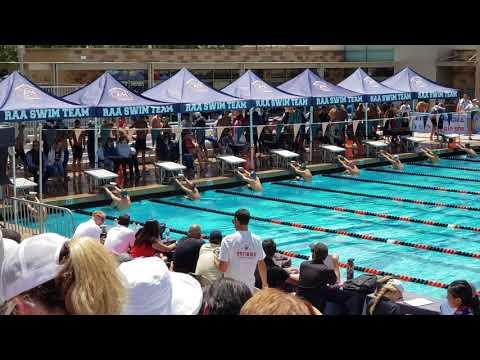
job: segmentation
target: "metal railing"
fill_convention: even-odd
[[[58,97],[62,97],[67,95],[80,88],[84,86],[82,85],[69,85],[67,86],[41,86],[41,88],[49,93],[54,95]]]
[[[21,234],[22,237],[28,237],[47,232],[53,232],[69,238],[74,234],[74,221],[73,214],[69,209],[39,202],[27,200],[21,198],[9,197],[2,200],[2,220],[4,228],[13,230]]]

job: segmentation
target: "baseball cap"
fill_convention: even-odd
[[[169,271],[164,261],[157,257],[143,257],[119,264],[119,270],[124,275],[126,282],[126,287],[128,291],[127,300],[122,315],[196,315],[200,310],[203,297],[202,290],[199,282],[188,274],[173,272]]]
[[[60,235],[52,233],[45,233],[25,239],[16,246],[10,246],[2,241],[4,254],[4,259],[0,269],[0,299],[7,301],[20,294],[54,279],[57,275],[60,268],[59,261],[59,256],[63,246],[68,240],[68,239]]]

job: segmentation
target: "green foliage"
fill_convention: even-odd
[[[3,62],[11,62],[18,61],[17,51],[17,47],[14,45],[0,45],[0,61]]]

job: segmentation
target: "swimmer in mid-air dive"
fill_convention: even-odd
[[[131,200],[127,191],[119,188],[117,186],[115,183],[111,183],[110,186],[113,191],[110,190],[108,186],[104,186],[104,188],[105,192],[109,195],[112,200],[111,207],[115,208],[118,210],[125,210],[131,207]]]
[[[348,175],[355,176],[356,176],[360,175],[360,171],[356,165],[355,162],[348,159],[341,155],[337,155],[336,160],[347,170],[345,171]]]
[[[249,189],[255,192],[259,192],[263,191],[263,187],[261,183],[260,178],[256,175],[255,171],[250,172],[250,173],[242,167],[239,167],[233,172],[244,181],[246,182]]]
[[[420,150],[432,163],[436,163],[439,161],[439,157],[438,156],[435,152],[430,149],[426,148],[421,148]]]
[[[393,155],[389,153],[382,150],[380,150],[379,153],[380,155],[392,164],[392,168],[399,171],[403,170],[404,166],[400,160],[398,155]]]
[[[173,179],[185,194],[185,198],[195,201],[200,199],[200,194],[196,184],[195,184],[187,179],[183,174],[179,174],[177,178]]]
[[[293,168],[293,170],[297,176],[296,179],[300,181],[300,176],[306,182],[311,182],[312,180],[312,175],[310,171],[306,166],[305,164],[301,164],[296,161],[291,161],[289,165],[292,170]]]

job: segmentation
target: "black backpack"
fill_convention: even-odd
[[[363,274],[353,279],[348,280],[344,283],[343,288],[344,290],[353,291],[364,294],[368,294],[372,293],[376,290],[377,284],[377,276],[367,274]]]

